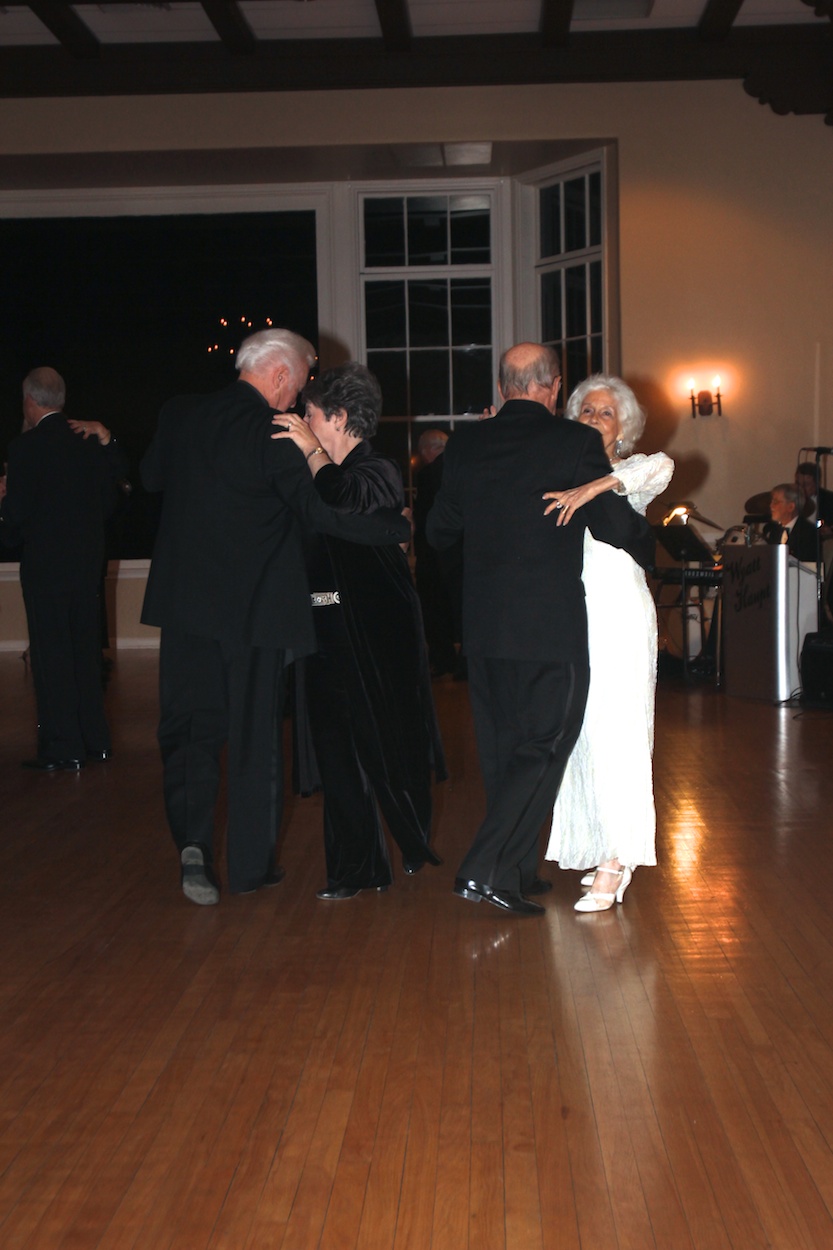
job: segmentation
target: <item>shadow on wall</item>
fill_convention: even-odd
[[[672,402],[665,390],[650,378],[634,375],[625,379],[647,414],[646,429],[638,449],[647,454],[667,450],[684,418],[679,404]],[[648,508],[648,519],[656,524],[673,504],[685,500],[696,500],[697,495],[709,477],[710,467],[706,456],[696,452],[674,453],[675,471],[670,487]]]

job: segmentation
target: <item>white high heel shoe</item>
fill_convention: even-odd
[[[595,879],[596,874],[598,870],[594,868],[581,877],[580,886],[584,888],[588,888],[591,887]]]
[[[624,895],[632,879],[632,870],[627,867],[617,870],[605,869],[601,870],[621,878],[615,893],[599,892],[589,892],[574,904],[574,909],[579,912],[588,913],[600,912],[610,909],[615,902],[622,904]]]

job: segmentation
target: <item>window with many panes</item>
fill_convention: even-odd
[[[493,261],[491,196],[486,192],[365,195],[362,202],[362,262],[361,281],[367,366],[378,376],[385,398],[385,417],[442,418],[479,413],[491,402],[493,383]]]
[[[538,188],[538,240],[536,270],[539,297],[542,341],[558,349],[562,362],[562,396],[568,396],[577,383],[592,373],[604,369],[603,236],[602,184],[600,169],[594,168],[548,181]]]

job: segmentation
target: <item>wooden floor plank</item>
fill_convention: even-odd
[[[600,916],[576,916],[577,875],[545,865],[554,882],[543,920],[520,920],[453,897],[452,878],[484,805],[464,682],[434,684],[453,777],[437,789],[436,844],[446,863],[407,879],[397,869],[393,890],[331,905],[314,899],[323,878],[320,798],[288,801],[281,847],[288,878],[279,888],[197,909],[181,897],[176,859],[165,826],[155,737],[156,656],[120,654],[106,698],[114,730],[114,761],[76,776],[41,777],[19,769],[35,733],[31,678],[17,657],[0,655],[0,795],[5,819],[0,851],[0,1013],[0,1244],[4,1250],[666,1250],[828,1250],[833,1241],[833,945],[828,902],[833,885],[828,796],[833,716],[730,699],[711,687],[660,682],[657,717],[658,868],[639,870],[623,904]]]

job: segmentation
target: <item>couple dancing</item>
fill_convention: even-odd
[[[504,402],[495,419],[460,428],[447,444],[442,486],[427,523],[428,540],[441,549],[464,535],[464,622],[471,702],[487,802],[486,815],[459,870],[454,889],[459,896],[517,914],[542,914],[544,909],[529,897],[550,889],[536,874],[540,825],[553,816],[553,831],[547,854],[568,868],[591,869],[588,894],[576,904],[578,910],[600,912],[622,897],[636,863],[655,863],[651,760],[657,624],[642,569],[653,561],[654,538],[641,512],[667,484],[673,467],[667,457],[638,457],[622,463],[643,430],[644,415],[624,382],[595,375],[572,395],[565,420],[553,419],[560,382],[557,353],[540,345],[525,342],[509,349],[500,360],[499,389]]]

